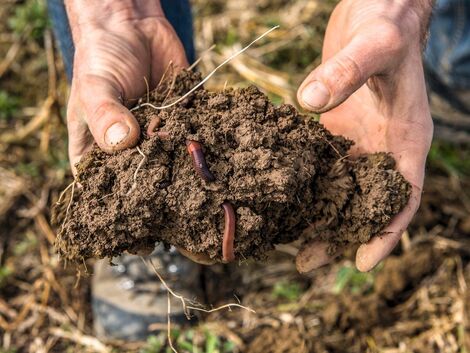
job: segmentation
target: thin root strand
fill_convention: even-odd
[[[246,46],[240,50],[231,55],[220,64],[212,71],[200,82],[197,84],[190,90],[185,94],[173,102],[165,105],[160,106],[156,106],[150,103],[143,103],[131,109],[130,111],[134,111],[142,107],[148,106],[156,110],[161,110],[169,108],[177,104],[185,99],[200,87],[212,77],[218,70],[236,57],[244,52],[254,44],[260,40],[273,31],[279,28],[281,26],[276,25],[258,37]]]
[[[126,192],[126,196],[130,195],[134,190],[137,186],[137,176],[139,171],[142,167],[145,162],[146,162],[147,158],[147,157],[138,146],[136,148],[140,155],[141,153],[142,158],[137,167],[134,173],[133,178],[133,183],[131,187],[127,193]]]

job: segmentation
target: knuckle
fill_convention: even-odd
[[[91,115],[90,120],[97,122],[102,120],[105,119],[112,117],[114,115],[109,114],[109,112],[113,112],[114,113],[118,110],[119,106],[114,102],[106,100],[100,102],[93,111]]]
[[[337,58],[333,58],[331,64],[326,66],[324,74],[326,78],[327,84],[331,87],[352,87],[362,83],[363,78],[363,74],[361,69],[352,56],[343,55]]]
[[[380,24],[377,28],[377,33],[380,33],[381,38],[381,42],[384,50],[388,52],[397,53],[402,52],[406,46],[406,38],[403,31],[401,27],[392,21],[388,19],[383,19]]]

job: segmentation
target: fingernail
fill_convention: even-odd
[[[368,272],[375,268],[382,258],[376,254],[370,251],[366,245],[361,245],[358,249],[356,253],[356,265],[357,269],[361,272]]]
[[[130,130],[128,126],[125,124],[121,122],[116,122],[108,128],[105,134],[105,141],[107,145],[113,146],[117,145],[123,141],[128,135]]]
[[[328,104],[330,98],[330,94],[328,90],[323,83],[319,81],[315,81],[308,84],[303,90],[301,95],[303,103],[309,107],[314,110],[320,109]]]

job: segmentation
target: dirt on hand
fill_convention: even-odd
[[[166,109],[159,110],[146,106],[133,111],[143,130],[138,147],[111,154],[103,153],[96,145],[77,165],[77,187],[69,206],[70,191],[55,211],[55,221],[60,230],[56,245],[62,257],[76,261],[92,257],[102,258],[154,247],[155,241],[176,246],[197,254],[207,254],[211,259],[222,260],[225,224],[223,204],[228,203],[233,206],[236,222],[233,250],[236,259],[261,258],[277,244],[290,242],[299,238],[303,230],[310,227],[309,237],[320,237],[331,244],[331,249],[351,243],[364,243],[379,233],[408,202],[411,187],[400,173],[394,170],[395,162],[388,153],[365,155],[353,159],[347,155],[353,142],[341,136],[334,136],[311,117],[301,115],[290,105],[274,106],[263,93],[253,86],[247,88],[213,93],[200,88],[180,102]],[[167,80],[150,94],[150,102],[158,106],[171,102],[188,91],[200,81],[200,74],[184,70],[173,80]],[[215,179],[201,177],[196,170],[203,167],[200,160],[194,165],[192,159],[203,156],[208,169]],[[198,142],[204,154],[190,155],[187,146],[188,140]]]

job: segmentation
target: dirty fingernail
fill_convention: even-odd
[[[128,126],[125,124],[121,122],[116,122],[108,128],[105,134],[105,141],[107,145],[113,146],[117,145],[123,141],[128,135],[130,130]]]
[[[375,268],[382,259],[382,257],[370,251],[365,244],[359,247],[356,253],[356,265],[357,269],[361,272],[368,272]]]
[[[316,110],[321,108],[327,105],[330,99],[330,94],[328,90],[323,83],[319,81],[315,81],[310,83],[303,89],[301,97],[304,104],[312,109]]]

